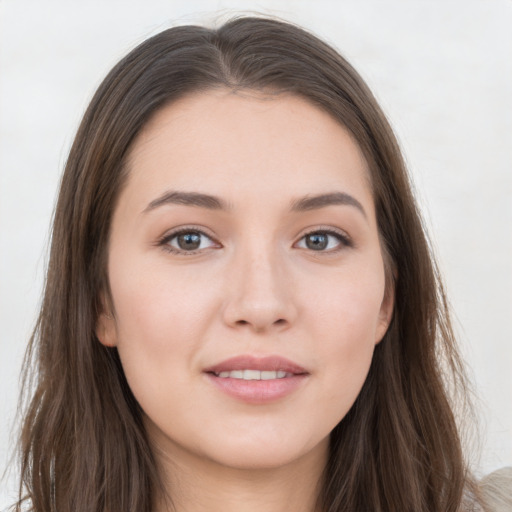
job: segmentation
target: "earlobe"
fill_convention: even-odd
[[[101,344],[108,347],[113,347],[117,346],[117,332],[116,328],[115,319],[109,314],[105,313],[101,313],[97,319],[95,332],[97,337]]]
[[[395,292],[394,285],[395,284],[391,283],[386,286],[384,297],[380,308],[378,324],[376,335],[375,344],[378,344],[382,340],[388,329],[393,317],[395,300]]]

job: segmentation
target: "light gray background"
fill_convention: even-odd
[[[220,1],[208,0],[82,1],[0,0],[0,385],[0,472],[6,465],[12,446],[12,423],[15,416],[19,371],[24,347],[34,322],[42,287],[49,227],[59,177],[79,119],[96,86],[113,64],[133,46],[150,35],[175,24],[210,22],[220,10],[223,19],[236,9],[275,14],[308,27],[334,45],[354,64],[371,86],[391,120],[404,149],[446,281],[465,358],[472,369],[482,422],[482,458],[474,458],[474,468],[481,474],[512,462],[512,0],[460,0]],[[13,494],[13,478],[5,480],[0,489],[0,507],[6,506]]]

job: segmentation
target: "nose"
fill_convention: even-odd
[[[279,331],[289,328],[294,322],[297,317],[297,306],[294,299],[294,288],[290,273],[285,264],[272,250],[265,251],[258,250],[254,251],[246,251],[238,256],[236,261],[231,265],[228,277],[227,294],[223,313],[225,323],[231,327],[239,329],[248,329],[254,332]]]

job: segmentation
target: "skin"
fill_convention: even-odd
[[[116,206],[111,231],[108,267],[113,309],[100,316],[96,331],[102,344],[117,347],[129,385],[144,411],[148,433],[178,511],[313,511],[327,455],[329,434],[354,403],[368,372],[375,345],[381,340],[389,324],[393,306],[393,291],[385,288],[385,273],[367,167],[358,147],[344,127],[306,100],[290,95],[267,97],[255,92],[237,92],[220,89],[187,96],[159,111],[134,141],[129,160],[129,178]],[[227,395],[211,383],[203,369],[241,353],[255,356],[280,355],[308,370],[298,387],[286,396],[270,403],[252,404]],[[154,202],[171,190],[211,194],[225,202],[228,209],[221,210],[192,205]],[[294,212],[289,206],[302,197],[335,192],[345,193],[361,204],[332,204]],[[180,228],[203,231],[200,248],[184,253],[172,230]],[[312,231],[329,243],[325,248],[307,245]],[[162,500],[157,510],[167,510]],[[327,236],[325,230],[341,234]]]

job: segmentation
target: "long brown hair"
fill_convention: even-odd
[[[36,384],[25,412],[20,444],[21,468],[20,498],[15,510],[20,510],[25,499],[36,512],[152,512],[152,500],[161,482],[143,425],[143,414],[126,381],[116,349],[103,346],[95,337],[95,324],[102,307],[100,297],[109,293],[106,265],[110,225],[116,202],[126,178],[125,161],[133,140],[156,111],[186,94],[218,87],[296,94],[325,110],[349,130],[361,148],[369,165],[380,235],[388,269],[388,285],[396,287],[394,317],[384,340],[377,346],[367,380],[353,407],[331,434],[331,448],[320,501],[324,512],[454,512],[460,509],[464,491],[470,483],[447,387],[465,391],[464,379],[450,323],[445,296],[410,187],[408,176],[394,134],[368,87],[349,63],[328,45],[301,28],[272,18],[238,17],[214,30],[193,25],[171,28],[143,42],[113,68],[98,89],[85,114],[67,160],[56,209],[44,299],[37,324],[28,349],[25,371],[27,382],[32,374]]]

